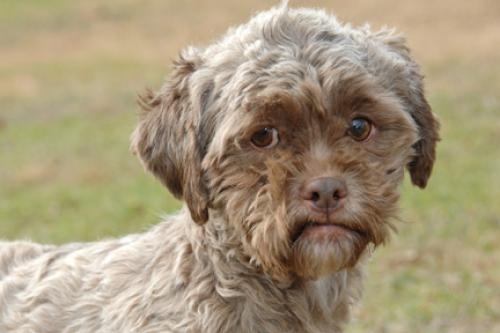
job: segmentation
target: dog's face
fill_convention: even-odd
[[[250,263],[278,281],[289,281],[294,278],[314,279],[354,265],[369,244],[379,245],[385,241],[391,228],[390,221],[397,211],[398,187],[407,168],[414,184],[424,188],[433,166],[438,126],[423,95],[422,79],[402,40],[386,31],[376,33],[342,26],[324,12],[279,8],[259,15],[247,24],[233,31],[218,43],[202,51],[193,49],[184,52],[160,93],[143,96],[142,102],[146,111],[133,136],[133,147],[147,167],[178,197],[186,201],[194,221],[202,224],[213,218],[226,220],[236,232]]]

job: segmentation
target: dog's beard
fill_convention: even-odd
[[[388,222],[395,208],[394,201],[385,204],[374,205],[379,209],[358,209],[367,207],[367,204],[358,204],[356,210],[349,209],[350,205],[330,217],[306,214],[297,216],[290,231],[291,247],[290,266],[296,275],[304,279],[313,280],[336,272],[343,269],[355,266],[369,244],[376,246],[385,242],[390,233],[392,225]]]
[[[367,233],[360,230],[354,230],[340,225],[324,224],[318,225],[308,224],[300,231],[300,235],[293,241],[292,252],[292,266],[295,273],[303,279],[316,279],[335,272],[345,268],[354,266],[365,249],[371,240]]]

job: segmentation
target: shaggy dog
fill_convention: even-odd
[[[435,156],[438,125],[423,94],[422,77],[402,38],[387,30],[372,32],[367,26],[356,30],[319,10],[289,9],[284,5],[259,14],[244,25],[230,30],[221,40],[206,48],[189,48],[182,53],[165,85],[156,93],[148,92],[140,98],[144,111],[132,138],[132,148],[145,165],[186,207],[177,215],[168,217],[147,233],[93,243],[47,246],[25,242],[3,243],[0,247],[0,332],[93,332],[340,332],[348,319],[351,307],[360,298],[363,260],[372,248],[387,241],[397,209],[398,191],[406,167],[414,184],[424,188],[430,175]]]

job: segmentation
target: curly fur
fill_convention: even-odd
[[[391,220],[397,214],[398,188],[406,167],[415,186],[425,187],[434,163],[438,125],[423,94],[422,77],[402,38],[387,29],[375,32],[366,27],[355,29],[320,10],[291,9],[284,5],[256,15],[246,24],[230,30],[221,40],[206,48],[189,48],[182,53],[166,83],[158,92],[148,92],[139,98],[144,110],[137,128],[132,135],[132,148],[144,164],[185,206],[178,215],[171,216],[148,232],[94,243],[47,246],[24,242],[0,243],[0,332],[145,332],[341,332],[352,306],[360,298],[363,261],[371,248],[386,242],[392,228]],[[316,177],[335,177],[344,181],[349,192],[342,207],[333,217],[312,211],[299,198],[304,182]],[[370,141],[358,142],[345,133],[352,117],[366,117],[375,125]],[[258,149],[251,144],[252,134],[267,125],[279,130],[280,144],[272,149]],[[330,234],[313,233],[307,222],[330,223],[332,219],[347,232]]]

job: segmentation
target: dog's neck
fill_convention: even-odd
[[[199,226],[193,223],[189,224],[187,234],[193,247],[193,255],[211,270],[213,275],[217,293],[229,303],[240,304],[234,308],[243,319],[262,318],[267,316],[261,312],[272,312],[274,317],[278,314],[282,315],[284,321],[290,321],[307,332],[321,331],[325,328],[338,327],[339,330],[348,319],[351,307],[360,298],[362,270],[359,264],[313,281],[304,281],[297,278],[290,283],[285,285],[266,276],[259,267],[252,263],[251,258],[243,253],[240,241],[242,237],[236,233],[229,223],[221,218],[212,217],[205,225]]]

